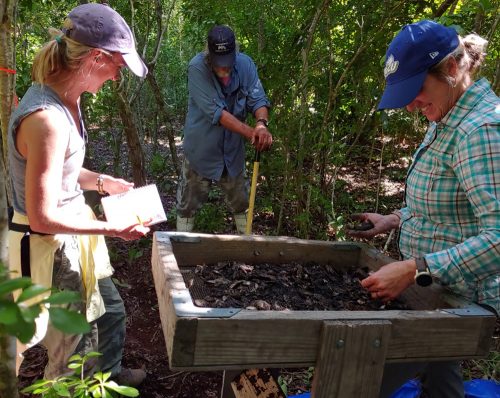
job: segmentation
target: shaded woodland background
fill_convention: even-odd
[[[488,78],[497,94],[500,90],[500,1],[493,0],[243,0],[109,0],[109,4],[123,15],[133,29],[139,50],[151,71],[142,82],[125,69],[120,82],[108,83],[96,96],[86,95],[82,98],[82,108],[89,136],[85,167],[132,180],[138,186],[156,182],[170,217],[165,229],[173,229],[175,225],[175,190],[182,157],[182,130],[187,104],[187,63],[197,52],[203,50],[207,32],[215,24],[229,24],[235,31],[241,50],[253,58],[272,105],[270,130],[275,138],[272,149],[262,155],[254,225],[256,234],[286,235],[312,239],[345,239],[345,226],[351,213],[363,211],[389,212],[400,206],[403,198],[405,174],[413,153],[423,137],[427,123],[421,116],[403,111],[377,112],[376,106],[384,86],[382,67],[387,46],[402,25],[426,18],[454,26],[462,34],[476,32],[489,40],[488,56],[479,74]],[[6,158],[6,130],[11,111],[30,85],[31,62],[36,52],[48,38],[47,28],[60,27],[64,18],[73,7],[85,1],[51,0],[0,0],[0,125],[2,133],[0,165],[3,171],[0,183],[0,261],[6,259],[6,207],[9,198]],[[231,232],[227,222],[230,217],[216,190],[196,218],[196,230],[213,233]],[[132,243],[109,244],[113,263],[137,263],[150,253],[150,240]],[[500,359],[497,342],[488,359],[471,365],[467,369],[479,369],[479,376],[498,376]],[[384,238],[373,243],[394,255],[394,240]],[[247,160],[250,167],[254,151],[249,144]],[[127,304],[135,303],[136,296],[126,300]],[[475,372],[465,377],[478,377]]]
[[[90,146],[86,165],[92,169],[133,179],[137,186],[155,182],[163,193],[174,192],[180,163],[178,146],[187,105],[186,68],[191,57],[204,48],[206,33],[213,24],[229,24],[234,30],[242,50],[255,60],[263,83],[272,103],[271,128],[275,141],[271,151],[262,156],[256,208],[273,219],[273,226],[265,233],[324,239],[328,236],[342,237],[347,214],[358,211],[388,211],[382,198],[393,194],[386,178],[403,180],[406,167],[425,130],[426,122],[418,116],[402,112],[376,113],[376,105],[383,88],[383,59],[388,43],[404,24],[425,18],[456,26],[461,33],[477,32],[490,40],[487,60],[480,74],[489,78],[498,94],[500,82],[499,2],[492,0],[388,0],[382,1],[360,0],[265,0],[208,2],[204,0],[113,0],[108,3],[120,12],[133,28],[139,48],[151,71],[143,82],[124,71],[121,83],[108,83],[98,95],[84,97],[82,103],[91,142],[97,135],[103,136],[113,151],[113,161],[99,164],[99,154]],[[31,83],[30,70],[33,55],[48,38],[47,27],[60,27],[65,15],[79,2],[54,0],[1,0],[2,42],[0,65],[15,70],[16,74],[0,73],[3,149],[5,155],[5,131],[14,91],[20,99]],[[360,196],[350,195],[349,179],[338,177],[360,164],[371,166],[370,182],[377,180],[375,188],[367,183],[366,192]],[[198,226],[208,232],[224,222],[224,211],[208,204],[198,216]],[[119,167],[123,157],[128,157],[127,168]],[[248,145],[249,163],[253,158],[253,149]],[[386,167],[399,164],[401,169]]]

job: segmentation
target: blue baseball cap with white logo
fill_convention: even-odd
[[[430,68],[438,63],[460,45],[458,35],[454,28],[444,26],[432,21],[424,20],[404,26],[390,44],[386,54],[384,73],[387,84],[377,109],[391,109],[404,107],[413,101],[420,91]]]

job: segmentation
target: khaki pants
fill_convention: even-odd
[[[32,234],[30,238],[30,257],[32,282],[47,287],[53,287],[58,290],[70,290],[80,293],[82,301],[69,304],[65,308],[85,314],[91,326],[91,331],[84,335],[67,335],[52,326],[48,321],[47,311],[43,311],[37,322],[37,329],[32,341],[25,345],[17,343],[17,370],[23,358],[21,353],[38,342],[47,348],[49,361],[45,371],[45,378],[51,379],[74,372],[67,368],[68,359],[75,353],[83,355],[91,351],[100,351],[104,356],[87,361],[86,368],[89,374],[96,367],[116,374],[120,373],[121,360],[125,330],[125,310],[122,299],[110,278],[112,271],[104,238],[96,235],[43,235]],[[20,241],[22,233],[9,230],[9,265],[14,277],[20,276]],[[14,223],[28,225],[26,216],[14,212]],[[94,217],[89,208],[83,210],[82,218],[87,211],[89,217]],[[33,298],[32,302],[36,302],[41,298]],[[21,292],[16,292],[16,297]]]
[[[199,210],[208,199],[209,194],[213,181],[203,177],[191,168],[188,160],[184,159],[182,167],[181,175],[179,179],[177,191],[177,215],[184,218],[194,217],[197,210]],[[224,192],[230,211],[234,214],[244,213],[247,210],[249,201],[249,186],[244,171],[234,177],[230,177],[225,170],[219,182],[216,182]]]

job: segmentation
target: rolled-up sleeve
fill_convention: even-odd
[[[205,70],[201,70],[195,65],[189,65],[188,70],[188,88],[190,95],[190,100],[194,102],[198,110],[206,116],[210,120],[212,125],[218,125],[222,114],[223,109],[227,109],[227,105],[217,91],[214,84],[212,84],[212,77],[208,75]]]
[[[463,242],[446,250],[426,255],[426,259],[432,272],[447,284],[453,284],[459,282],[462,278],[468,285],[475,285],[477,281],[495,275],[499,275],[500,267],[500,127],[496,125],[484,125],[468,135],[457,147],[458,149],[455,155],[454,170],[459,181],[464,190],[478,222],[480,230],[478,235],[471,237]]]
[[[259,78],[255,64],[251,60],[248,65],[248,73],[249,79],[247,105],[247,111],[254,114],[256,110],[262,107],[270,108],[270,103],[265,93],[264,88]]]

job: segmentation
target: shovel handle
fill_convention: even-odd
[[[256,192],[256,187],[258,175],[259,166],[260,158],[260,151],[256,150],[255,153],[253,169],[251,186],[249,202],[249,206],[247,214],[247,220],[245,234],[250,235],[252,231],[253,212],[254,208]]]

